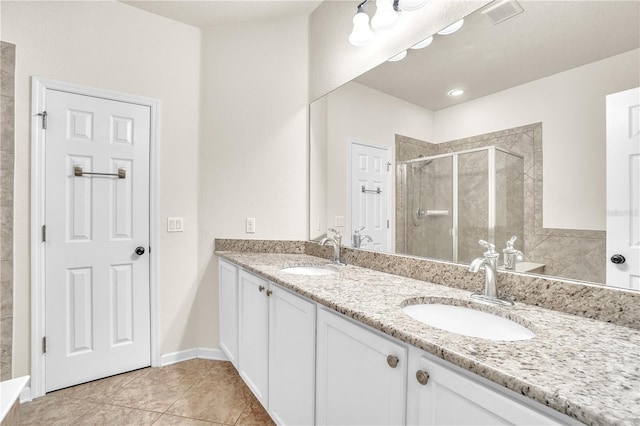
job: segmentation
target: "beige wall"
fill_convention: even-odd
[[[198,346],[199,338],[191,313],[197,293],[197,213],[200,64],[200,33],[198,29],[147,13],[119,2],[10,2],[2,1],[2,39],[16,44],[16,82],[15,237],[14,256],[15,268],[14,377],[30,373],[30,249],[29,245],[30,151],[30,76],[38,76],[88,86],[157,98],[161,100],[160,141],[160,217],[163,225],[167,216],[184,216],[186,232],[169,234],[161,231],[160,246],[160,333],[162,353]]]
[[[640,86],[640,49],[631,51],[506,90],[435,113],[435,142],[443,142],[539,122],[543,122],[543,165],[544,185],[543,189],[544,227],[551,228],[597,230],[606,230],[606,173],[605,166],[606,144],[605,95]]]
[[[213,238],[307,239],[308,205],[307,161],[308,155],[308,17],[295,17],[262,22],[242,23],[208,29],[203,32],[202,57],[202,116],[200,157],[199,248],[198,278],[201,284],[200,309],[194,312],[203,337],[201,346],[218,347],[217,262],[213,255]],[[248,216],[256,218],[256,234],[245,234],[245,221]]]

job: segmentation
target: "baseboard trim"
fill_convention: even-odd
[[[23,389],[20,394],[19,398],[20,404],[26,403],[32,401],[31,389],[30,385],[26,385]]]
[[[197,358],[213,360],[227,361],[228,359],[221,349],[209,348],[202,348],[198,347],[161,355],[160,358],[160,365],[165,366]]]

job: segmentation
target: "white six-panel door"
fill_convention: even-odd
[[[150,365],[149,242],[149,161],[150,107],[48,89],[46,96],[48,119],[45,146],[46,155],[45,214],[46,232],[45,251],[46,343],[46,391],[53,390]],[[75,166],[82,167],[83,172],[117,174],[119,169],[124,169],[126,177],[95,175],[76,176]],[[136,254],[137,246],[146,250],[143,254]]]
[[[366,249],[378,251],[389,251],[389,221],[388,205],[390,197],[389,172],[388,168],[389,160],[389,153],[387,149],[378,148],[357,143],[351,143],[351,235],[357,230],[363,227],[366,228],[359,233],[363,236],[369,235],[373,241],[363,243],[361,247]]]
[[[640,290],[640,87],[607,96],[607,234],[607,285]]]

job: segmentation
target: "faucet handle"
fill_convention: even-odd
[[[328,230],[334,233],[336,237],[340,237],[341,235],[340,231],[335,229],[336,228],[328,228]]]
[[[365,226],[362,226],[362,227],[354,231],[355,234],[358,234],[365,229]]]
[[[488,249],[490,251],[494,251],[495,249],[495,245],[484,240],[479,240],[479,244],[484,247]]]

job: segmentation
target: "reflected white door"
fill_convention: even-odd
[[[389,150],[352,142],[351,149],[351,233],[348,241],[356,230],[365,227],[360,233],[363,237],[367,235],[372,238],[372,242],[363,242],[361,247],[369,250],[382,251],[386,252],[390,249],[388,243],[390,230],[389,225],[388,203],[390,198],[389,169]]]
[[[640,87],[607,96],[607,234],[607,285],[640,290]]]
[[[150,365],[149,247],[149,157],[150,107],[47,89],[46,106],[48,117],[45,145],[46,149],[45,217],[46,229],[46,291],[46,392]],[[109,173],[117,176],[92,175],[75,176],[75,166],[81,166],[83,173]],[[119,168],[124,170],[125,178],[117,177]],[[144,254],[136,254],[136,247],[144,247]]]

